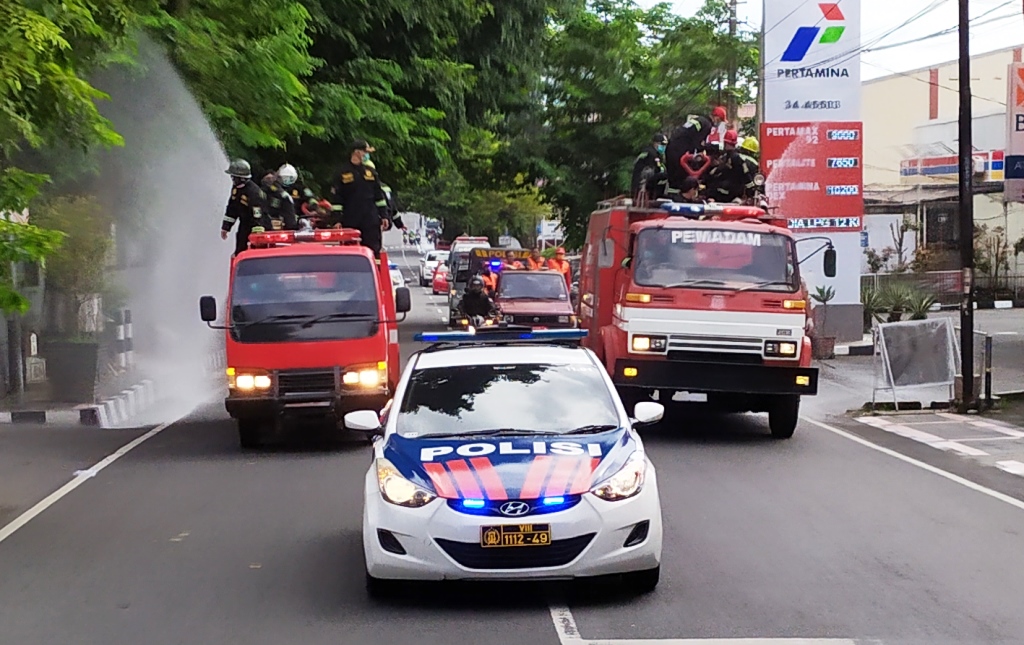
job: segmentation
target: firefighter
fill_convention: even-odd
[[[485,281],[479,276],[474,276],[469,280],[463,296],[458,306],[458,310],[463,316],[468,317],[480,316],[487,318],[494,317],[498,312],[496,307],[493,301],[485,290]]]
[[[221,238],[225,240],[237,221],[236,246],[234,253],[236,256],[247,249],[249,234],[255,231],[261,232],[270,226],[266,211],[266,202],[264,193],[251,179],[251,165],[246,161],[239,158],[230,163],[229,167],[225,172],[232,177],[233,186],[222,223]]]
[[[708,143],[718,143],[722,142],[728,130],[727,117],[727,112],[725,108],[721,106],[717,106],[713,110],[711,114],[712,129],[708,135],[707,140]]]
[[[382,232],[391,228],[386,198],[379,178],[375,170],[364,165],[365,156],[375,150],[364,140],[356,140],[350,146],[350,160],[343,165],[336,174],[331,192],[332,210],[332,221],[339,221],[344,228],[358,229],[361,234],[361,243],[372,250],[379,260],[382,247]]]
[[[541,252],[537,247],[531,250],[531,257],[527,259],[527,269],[533,271],[545,270],[548,268],[546,262],[543,257]]]
[[[282,186],[288,193],[294,203],[296,215],[307,216],[315,215],[317,200],[315,195],[299,178],[298,172],[291,164],[284,164],[277,171],[278,180]]]
[[[700,198],[700,184],[697,178],[693,177],[688,177],[684,180],[680,190],[679,198],[675,201],[679,203],[698,204],[703,204],[704,200]]]
[[[664,195],[666,179],[665,167],[663,158],[667,147],[668,139],[664,134],[658,133],[653,136],[651,142],[636,159],[633,170],[631,189],[631,197],[638,202],[655,200]]]
[[[382,189],[384,193],[390,218],[393,224],[404,232],[403,235],[407,242],[410,234],[407,229],[398,213],[398,204],[391,187],[382,181]],[[364,161],[364,166],[368,167],[376,171],[376,166],[374,162],[369,160],[369,154]]]
[[[566,255],[566,250],[562,247],[558,247],[555,258],[550,260],[549,261],[548,265],[550,269],[557,271],[563,275],[566,281],[567,286],[571,288],[572,276],[572,271],[570,263],[565,259]]]
[[[268,173],[263,178],[261,186],[266,197],[268,214],[274,229],[297,230],[296,209],[292,197],[282,184],[278,175],[274,173]]]
[[[675,200],[679,193],[684,179],[689,176],[682,164],[682,159],[687,153],[694,154],[701,150],[702,145],[712,129],[712,123],[708,118],[701,116],[690,116],[687,122],[673,131],[666,146],[665,160],[666,176],[667,180],[666,197]]]
[[[510,250],[506,251],[505,258],[503,265],[503,270],[522,270],[525,266],[516,259],[515,251]]]
[[[755,178],[758,173],[758,164],[737,152],[738,135],[735,130],[728,130],[723,138],[724,150],[719,161],[708,174],[707,189],[707,198],[720,203],[727,203],[754,195],[756,188]]]

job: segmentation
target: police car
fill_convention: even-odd
[[[536,331],[506,325],[493,331],[420,334],[415,339],[433,344],[410,359],[390,404],[382,413],[366,410],[345,415],[346,427],[374,435],[374,461],[365,477],[363,535],[368,590],[372,595],[388,591],[396,580],[482,580],[569,579],[623,574],[632,588],[642,594],[658,584],[662,547],[662,516],[655,471],[634,428],[661,420],[665,408],[656,402],[640,402],[629,417],[596,355],[578,345],[585,330]]]

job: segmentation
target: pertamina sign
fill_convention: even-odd
[[[1024,63],[1012,63],[1009,67],[1008,77],[1007,118],[1007,146],[1005,151],[1004,174],[1004,183],[1005,201],[1010,202],[1024,202]]]
[[[764,122],[817,121],[860,121],[860,0],[842,0],[838,2],[816,2],[804,0],[766,0],[764,4],[765,44],[765,85]]]
[[[841,232],[845,231],[858,232],[862,230],[863,198],[862,158],[863,154],[862,126],[860,122],[766,123],[762,128],[762,152],[767,175],[766,192],[771,205],[788,218],[790,229]]]

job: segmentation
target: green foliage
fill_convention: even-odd
[[[811,294],[811,298],[815,301],[825,305],[836,297],[835,289],[830,286],[817,286],[815,292]]]
[[[0,218],[0,308],[5,314],[24,313],[29,309],[29,302],[18,290],[11,278],[11,266],[16,263],[31,264],[39,263],[52,254],[60,247],[64,237],[62,233],[44,229],[34,225],[17,223]]]
[[[40,226],[60,232],[67,238],[62,252],[54,255],[47,262],[47,283],[61,292],[79,299],[105,290],[107,285],[106,259],[111,247],[111,216],[94,197],[59,197],[43,203],[32,211],[32,220]]]
[[[873,288],[862,288],[861,293],[861,301],[863,308],[863,329],[864,333],[870,332],[874,322],[882,322],[881,314],[885,312],[885,303],[881,293],[877,290]]]
[[[916,292],[911,299],[908,308],[908,312],[911,320],[923,320],[927,319],[932,306],[938,301],[934,295],[922,292]]]

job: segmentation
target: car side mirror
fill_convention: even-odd
[[[827,278],[834,278],[837,273],[837,253],[834,248],[830,248],[825,251],[823,265],[824,263],[824,273]]]
[[[407,313],[411,311],[411,294],[408,287],[398,287],[395,291],[395,299],[396,313]]]
[[[373,435],[382,435],[383,431],[378,413],[371,410],[360,410],[345,414],[344,419],[344,424],[347,429],[358,432],[361,432]]]
[[[651,401],[643,401],[636,404],[633,414],[634,420],[634,427],[639,426],[647,426],[661,421],[664,416],[665,409],[663,405],[659,403]]]
[[[217,306],[216,299],[212,296],[201,296],[199,303],[201,320],[204,322],[211,323],[217,320]]]

